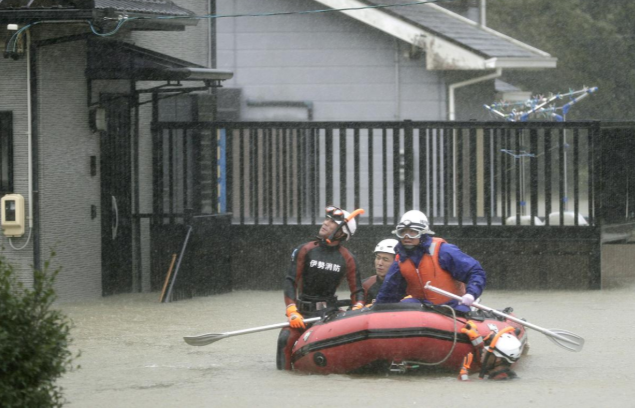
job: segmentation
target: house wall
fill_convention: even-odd
[[[41,47],[38,53],[38,114],[39,122],[41,258],[43,262],[48,259],[51,251],[55,251],[56,255],[52,261],[52,268],[62,267],[55,286],[60,300],[65,301],[99,297],[101,293],[101,223],[99,215],[91,220],[91,205],[100,206],[100,175],[90,176],[90,156],[99,156],[99,135],[91,132],[88,125],[87,91],[84,73],[86,62],[86,46],[84,40]]]
[[[281,120],[308,120],[307,110],[295,107],[250,107],[248,101],[305,101],[312,107],[314,121],[326,121],[443,120],[446,114],[446,95],[444,78],[441,72],[425,70],[425,55],[411,57],[410,46],[384,33],[337,12],[317,14],[227,18],[217,20],[218,68],[234,72],[234,77],[223,85],[241,89],[241,120],[252,121]],[[218,2],[218,14],[227,15],[315,10],[317,3],[310,1],[242,0],[230,2]],[[348,191],[346,199],[339,196],[339,175],[335,175],[332,182],[335,192],[332,203],[320,203],[352,206],[354,191]],[[375,162],[380,162],[382,157],[381,138],[378,134],[373,137]],[[362,180],[369,180],[366,161],[362,165]],[[360,149],[365,152],[369,139],[362,137]],[[368,196],[368,184],[362,184],[361,197]],[[376,196],[375,212],[380,212],[381,196]],[[351,181],[354,176],[352,166],[348,166],[347,179]],[[375,180],[382,180],[381,171],[376,169]],[[339,158],[334,156],[334,166],[339,169]],[[322,180],[320,185],[323,192],[327,181]],[[392,164],[392,151],[387,161]],[[352,136],[347,143],[352,146]]]
[[[410,59],[405,56],[409,48],[387,35],[339,13],[331,12],[297,15],[227,18],[217,20],[218,68],[234,71],[234,78],[226,82],[224,86],[242,88],[242,120],[307,120],[306,110],[295,108],[267,108],[247,106],[246,100],[263,101],[308,101],[314,106],[314,120],[436,120],[445,118],[445,93],[441,74],[425,70],[425,58]],[[217,2],[218,14],[264,13],[315,10],[317,4],[311,1],[253,0]]]
[[[88,128],[87,87],[84,72],[86,65],[86,43],[82,41],[43,46],[38,53],[38,108],[40,167],[40,242],[42,263],[55,251],[50,268],[62,268],[55,285],[61,302],[98,297],[102,294],[101,256],[100,175],[90,176],[90,156],[96,156],[99,164],[99,136]],[[27,100],[26,59],[14,60],[1,58],[0,63],[0,110],[14,112],[14,144],[15,192],[23,195],[28,202],[27,157]],[[122,33],[116,38],[129,40],[137,45],[195,63],[206,66],[209,58],[209,24],[204,20],[182,32],[142,32]],[[150,212],[152,199],[151,148],[151,105],[147,104],[140,109],[140,212]],[[29,286],[32,282],[33,244],[32,238],[22,251],[12,250],[6,238],[0,236],[0,243],[4,246],[3,253],[18,272],[19,279]],[[134,282],[136,288],[149,289],[149,257],[147,228],[142,228],[142,282]],[[35,39],[52,38],[77,33],[78,26],[46,26],[35,33]],[[201,15],[208,14],[207,3],[194,0],[183,0],[176,3]],[[109,83],[95,84],[93,98],[97,98],[100,91],[113,91],[113,81],[100,81]],[[26,237],[12,240],[15,246],[20,248],[26,241]],[[91,220],[91,205],[97,206],[97,217]],[[138,83],[139,88],[153,87],[158,83]]]
[[[27,84],[27,64],[24,58],[17,60],[0,58],[0,111],[8,111],[13,113],[13,136],[14,174],[14,193],[21,194],[25,199],[25,207],[29,207],[28,192],[28,162],[27,158],[28,134],[28,124],[27,109],[28,105]],[[16,248],[20,248],[26,244],[25,248],[18,251],[12,249],[8,238],[0,233],[0,252],[13,267],[19,280],[29,287],[34,279],[31,266],[33,262],[33,238],[28,239],[28,227],[25,236],[21,238],[12,238],[12,243]],[[0,43],[5,45],[6,37],[0,34]]]

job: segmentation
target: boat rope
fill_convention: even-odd
[[[404,361],[403,363],[407,364],[429,366],[434,366],[439,365],[443,363],[453,354],[457,341],[458,336],[457,325],[457,319],[455,309],[447,305],[438,305],[444,307],[450,309],[453,318],[454,328],[454,334],[453,343],[451,348],[447,355],[441,360],[437,362],[431,363],[422,362],[418,361]]]

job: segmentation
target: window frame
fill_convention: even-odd
[[[13,113],[10,111],[0,111],[0,196],[14,192],[14,173],[13,136]],[[7,170],[7,179],[5,184],[4,177],[4,172],[5,166]],[[7,161],[6,166],[4,162],[5,158]]]

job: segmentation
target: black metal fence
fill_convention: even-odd
[[[153,212],[173,222],[187,207],[204,214],[224,211],[233,213],[233,223],[250,225],[295,224],[316,224],[324,206],[334,204],[347,209],[363,208],[367,211],[360,219],[361,224],[390,225],[407,209],[418,208],[425,212],[433,225],[565,225],[584,226],[596,224],[595,176],[599,158],[597,145],[601,128],[597,122],[537,123],[467,122],[404,122],[329,122],[201,123],[166,122],[155,124],[154,165],[155,182]]]
[[[437,233],[481,261],[488,274],[488,287],[507,289],[596,289],[601,287],[601,249],[604,242],[627,242],[632,234],[635,211],[630,210],[635,199],[635,166],[631,165],[631,152],[635,150],[635,124],[601,124],[597,122],[536,123],[472,122],[403,122],[311,122],[219,123],[160,122],[153,125],[153,210],[138,218],[149,218],[153,289],[158,288],[177,243],[166,245],[174,226],[192,225],[192,217],[225,213],[230,216],[230,228],[206,228],[192,244],[200,254],[222,245],[223,274],[230,274],[233,289],[280,289],[293,247],[310,239],[317,231],[325,205],[334,204],[348,209],[363,208],[367,211],[358,219],[362,227],[348,245],[356,254],[364,277],[372,274],[372,248],[381,239],[387,238],[400,214],[414,207],[426,212]],[[213,279],[223,283],[212,257],[196,267],[195,282]],[[208,288],[209,293],[228,289],[225,284]],[[195,293],[201,285],[195,284],[183,293]]]

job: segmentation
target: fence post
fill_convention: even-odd
[[[413,134],[412,120],[405,120],[404,123],[404,204],[405,210],[414,209],[413,191],[414,177],[414,157]]]

